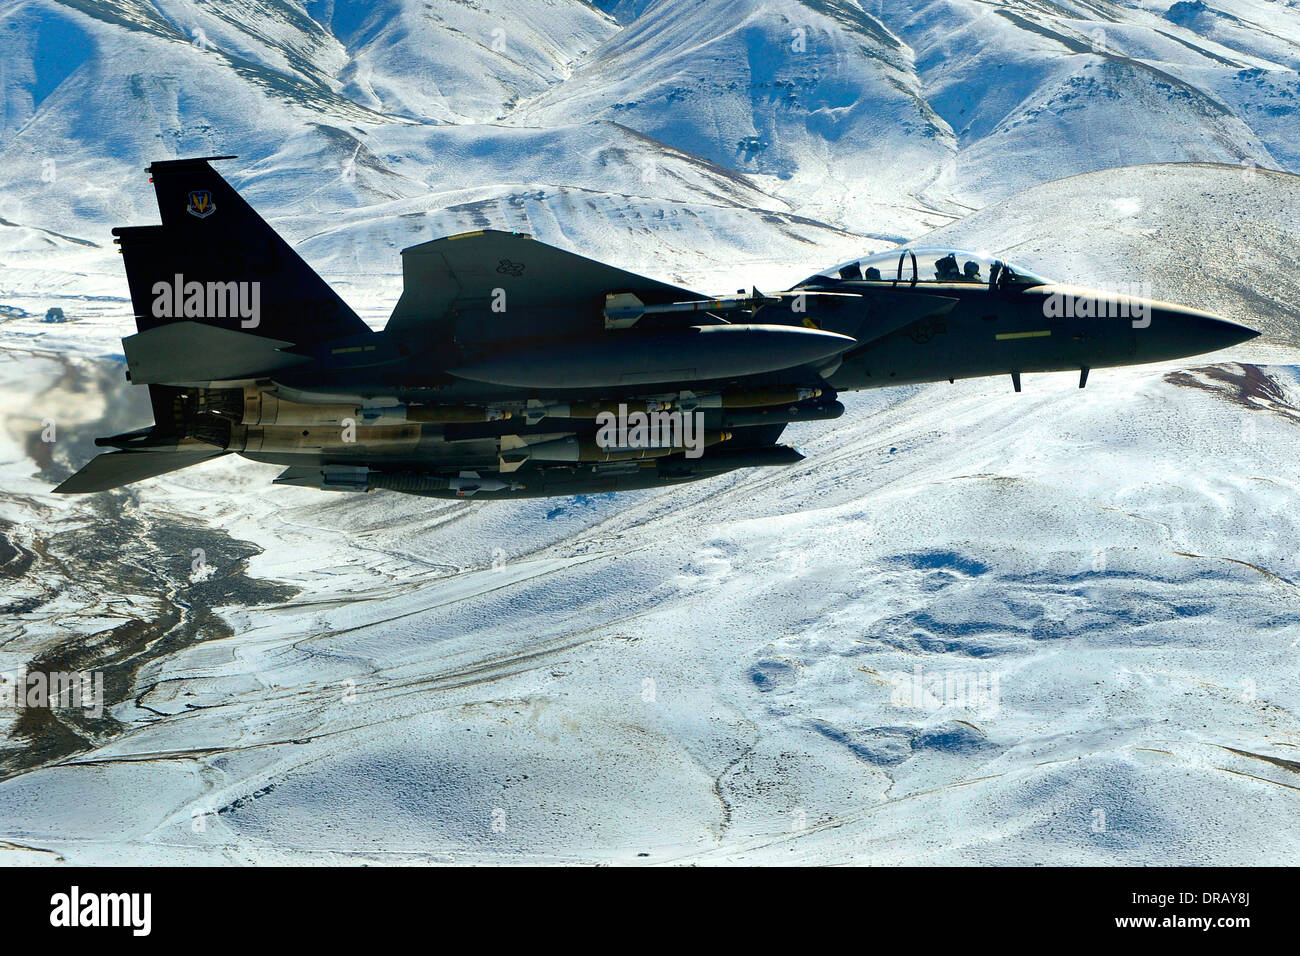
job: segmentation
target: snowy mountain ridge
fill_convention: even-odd
[[[1029,186],[1106,166],[1203,160],[1297,171],[1295,129],[1300,13],[1281,0],[1234,0],[1207,7],[944,0],[930,3],[770,0],[588,4],[577,0],[202,2],[195,0],[21,0],[0,13],[3,108],[0,126],[0,261],[12,268],[38,257],[46,271],[116,275],[108,228],[155,219],[142,168],[156,158],[238,153],[224,171],[270,219],[283,225],[323,273],[395,277],[400,246],[486,224],[529,231],[542,239],[675,278],[697,257],[715,265],[803,257],[810,264],[913,236]],[[663,218],[683,224],[666,249],[629,240]],[[771,215],[786,217],[775,241],[762,234]]]

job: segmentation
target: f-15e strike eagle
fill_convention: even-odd
[[[1018,392],[1022,372],[1072,370],[1084,386],[1090,369],[1161,361],[1224,348],[1257,334],[1202,311],[1054,283],[1006,262],[951,250],[907,248],[881,253],[818,273],[785,292],[712,298],[575,255],[517,233],[487,230],[431,241],[403,250],[403,292],[383,332],[374,332],[211,167],[209,158],[154,162],[150,169],[163,224],[116,228],[139,332],[123,340],[130,381],[149,388],[156,425],[96,441],[108,449],[54,490],[77,494],[111,489],[230,453],[286,467],[277,483],[345,491],[389,490],[427,496],[490,499],[594,493],[665,486],[750,467],[791,464],[803,456],[778,440],[788,423],[837,418],[844,410],[837,394],[850,390],[1010,374]]]

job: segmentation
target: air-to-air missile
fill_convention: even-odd
[[[1019,392],[1023,372],[1074,371],[1083,388],[1092,369],[1175,359],[1232,346],[1257,333],[1205,312],[1130,295],[1059,284],[991,256],[945,249],[899,248],[834,266],[780,293],[711,298],[537,242],[524,234],[485,230],[423,243],[403,250],[404,289],[383,332],[373,332],[211,167],[211,158],[158,162],[149,167],[163,223],[114,229],[124,260],[138,332],[122,340],[130,380],[149,389],[155,424],[96,442],[108,449],[54,490],[64,493],[104,491],[229,453],[285,467],[276,482],[313,488],[485,499],[591,493],[666,486],[743,468],[790,465],[803,455],[778,441],[787,423],[840,417],[842,391],[985,376],[1009,376]]]

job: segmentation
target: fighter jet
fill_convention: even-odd
[[[1205,312],[1148,299],[1058,284],[995,257],[947,249],[899,248],[832,267],[780,293],[709,297],[543,244],[524,234],[482,229],[403,249],[403,291],[383,331],[373,331],[214,170],[208,158],[154,162],[149,169],[163,223],[113,229],[122,253],[138,332],[123,339],[128,379],[149,389],[155,425],[96,441],[108,450],[53,490],[60,493],[101,492],[231,453],[284,467],[276,483],[352,492],[390,491],[475,500],[599,493],[668,486],[750,467],[790,465],[804,456],[779,440],[788,424],[842,416],[841,392],[1007,374],[1019,392],[1024,372],[1073,371],[1083,388],[1091,369],[1169,360],[1225,348],[1258,334]]]

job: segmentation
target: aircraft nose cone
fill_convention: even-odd
[[[1206,320],[1206,327],[1202,334],[1222,343],[1217,347],[1225,348],[1259,337],[1259,332],[1242,325],[1217,317]]]
[[[1151,321],[1148,328],[1137,330],[1139,346],[1147,335],[1156,341],[1151,343],[1156,351],[1167,353],[1170,358],[1188,356],[1221,350],[1255,338],[1259,335],[1257,331],[1207,312],[1153,301],[1151,305]]]

